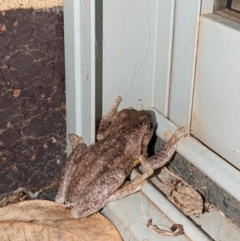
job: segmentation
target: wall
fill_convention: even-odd
[[[106,113],[110,106],[115,96],[121,95],[123,99],[121,107],[132,106],[137,109],[140,109],[151,106],[151,100],[149,97],[152,92],[152,86],[154,70],[154,65],[156,33],[156,17],[158,13],[158,4],[156,0],[146,1],[130,1],[126,0],[120,1],[114,0],[107,0],[103,2],[103,90],[103,113]]]

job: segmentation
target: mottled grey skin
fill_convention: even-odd
[[[148,159],[147,152],[147,146],[153,134],[153,121],[149,112],[144,110],[138,111],[131,109],[124,109],[117,113],[117,109],[122,97],[116,97],[111,109],[102,119],[99,126],[97,136],[98,141],[91,145],[87,148],[79,136],[72,134],[69,137],[73,150],[67,161],[62,174],[60,185],[55,201],[58,203],[64,203],[71,207],[71,213],[74,218],[84,218],[94,213],[106,205],[108,202],[122,198],[141,189],[146,183],[145,179],[153,174],[153,170],[166,164],[174,153],[177,145],[183,140],[189,137],[189,135],[184,135],[177,137],[180,131],[176,132],[167,143],[163,151]],[[138,158],[146,171],[142,175],[135,178],[130,182],[122,185],[134,166],[134,161]]]

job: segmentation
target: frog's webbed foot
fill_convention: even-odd
[[[162,152],[169,156],[170,155],[172,156],[176,150],[177,146],[183,141],[188,139],[192,136],[191,135],[184,132],[185,131],[184,127],[179,127],[172,135],[166,143],[164,149],[163,148]]]
[[[166,143],[164,149],[160,152],[153,156],[149,158],[148,159],[143,156],[140,156],[140,160],[144,168],[149,167],[150,167],[155,170],[156,169],[162,167],[167,163],[168,163],[175,152],[178,145],[183,141],[190,138],[191,137],[190,134],[186,134],[184,133],[184,129],[183,127],[179,127]]]
[[[191,137],[190,134],[188,134],[184,133],[185,129],[184,127],[179,127],[173,134],[169,139],[166,144],[168,144],[170,146],[176,146],[182,142],[183,141],[190,138]]]
[[[99,124],[97,131],[97,140],[101,140],[103,138],[104,134],[104,133],[109,126],[112,120],[116,114],[117,113],[117,109],[122,100],[121,96],[116,96],[118,97],[115,97],[111,107],[109,111],[103,116]]]
[[[142,175],[136,175],[134,179],[131,181],[124,184],[117,190],[108,198],[108,202],[109,202],[121,199],[129,195],[141,190],[147,183],[146,179],[152,175],[153,173],[153,169],[149,167],[148,167]]]

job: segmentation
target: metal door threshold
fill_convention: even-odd
[[[166,198],[162,192],[149,182],[141,191],[120,200],[109,203],[102,211],[102,212],[117,228],[124,241],[157,241],[161,240],[166,241],[170,240],[185,241],[193,240],[194,241],[238,241],[240,237],[240,229],[232,221],[228,219],[219,211],[215,207],[214,211],[202,214],[198,217],[195,216],[187,217]],[[148,228],[146,224],[150,217],[153,221],[153,224],[157,225],[160,229],[170,230],[170,227],[175,223],[183,224],[185,234],[177,237],[171,237],[163,236]],[[133,178],[138,172],[134,169],[132,174]]]
[[[179,209],[174,206],[156,186],[156,180],[154,180],[154,185],[150,182],[140,192],[109,204],[103,209],[102,213],[114,223],[122,236],[124,240],[149,240],[153,241],[162,240],[184,240],[203,241],[207,240],[212,241],[235,241],[240,240],[240,228],[235,224],[216,208],[211,212],[202,214],[196,218],[196,216],[186,217]],[[234,197],[236,200],[240,200],[240,193],[237,192],[240,181],[239,171],[233,167],[195,139],[192,138],[180,144],[177,149],[178,153],[195,166],[211,179],[224,190]],[[177,237],[167,237],[156,233],[145,225],[150,217],[159,228],[168,230],[175,223],[183,224],[185,234]],[[163,139],[165,130],[169,130],[173,133],[177,127],[166,118],[153,109],[151,109],[155,114],[156,120],[158,124],[157,136]],[[132,176],[136,175],[137,171],[133,170]]]
[[[238,201],[240,201],[240,192],[235,191],[239,189],[240,178],[240,174],[239,170],[238,170],[228,163],[223,159],[201,143],[195,138],[191,138],[181,143],[178,147],[177,151],[180,155],[197,168],[201,171],[212,180],[225,191],[228,193]],[[158,127],[156,132],[157,136],[163,140],[165,131],[169,130],[173,133],[178,127],[171,122],[165,117],[156,111],[152,108],[151,110],[155,112],[156,122],[158,123]]]
[[[102,213],[113,222],[122,236],[123,240],[149,240],[153,241],[162,240],[166,241],[175,239],[179,241],[185,241],[189,240],[200,241],[210,240],[194,223],[185,216],[170,202],[166,199],[164,195],[151,184],[149,183],[142,191],[115,202],[112,202],[105,207]],[[150,217],[153,221],[153,224],[158,225],[159,228],[169,230],[173,223],[183,224],[184,228],[185,234],[177,237],[173,237],[163,236],[148,228],[146,224]],[[134,169],[133,174],[134,175],[138,172]]]

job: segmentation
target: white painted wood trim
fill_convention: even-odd
[[[180,126],[185,126],[190,129],[191,113],[194,81],[195,73],[195,69],[197,46],[198,32],[200,11],[201,5],[201,0],[182,0],[180,1],[176,1],[175,12],[174,30],[173,47],[171,78],[169,114],[169,118],[175,123]]]
[[[70,0],[68,1],[64,1],[64,25],[65,47],[65,63],[66,97],[66,107],[67,129],[67,133],[75,133],[83,137],[86,144],[94,143],[95,137],[95,0],[87,1]],[[68,142],[68,153],[70,153],[70,147]]]
[[[214,153],[208,148],[194,138],[189,138],[191,139],[186,140],[180,144],[177,148],[177,152],[188,161],[197,168],[201,171],[212,180],[220,187],[228,193],[238,201],[240,201],[240,192],[236,191],[239,190],[240,176],[240,172],[235,168],[229,164],[223,159]],[[153,109],[151,109],[155,114],[158,125],[157,132],[157,136],[164,140],[164,132],[169,130],[173,133],[178,127],[170,121],[165,117]]]
[[[158,7],[156,15],[155,45],[153,75],[152,106],[160,112],[166,116],[168,116],[169,94],[171,71],[172,49],[173,39],[174,16],[175,8],[175,0],[163,0],[158,2]]]
[[[212,13],[213,11],[214,0],[202,0],[201,7],[201,15],[204,14]]]

